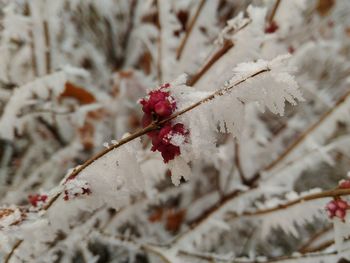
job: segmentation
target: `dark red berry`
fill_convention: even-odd
[[[339,185],[339,188],[343,189],[347,189],[350,188],[350,180],[342,180]]]
[[[43,203],[47,201],[48,196],[44,194],[45,195],[36,194],[34,195],[29,195],[28,198],[29,201],[32,206],[37,207],[39,202],[43,202]]]
[[[169,102],[165,100],[166,101],[159,101],[159,102],[155,104],[154,110],[156,114],[162,117],[169,117],[172,113],[172,107]]]
[[[269,34],[273,33],[277,31],[279,27],[275,21],[273,21],[269,23],[265,29],[265,33]]]

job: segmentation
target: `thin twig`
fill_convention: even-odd
[[[200,68],[198,72],[191,76],[190,80],[188,81],[188,85],[193,86],[209,69],[222,57],[234,46],[234,43],[230,40],[225,40],[221,48],[216,51],[204,65]],[[235,31],[234,33],[236,33],[240,31],[250,24],[252,20],[250,20],[240,28]]]
[[[8,255],[5,257],[4,262],[4,263],[8,263],[12,256],[13,256],[14,252],[20,245],[23,241],[24,240],[18,240],[13,247]]]
[[[190,35],[198,18],[201,11],[206,1],[207,0],[201,0],[195,13],[187,28],[185,35],[180,44],[177,50],[176,55],[176,59],[178,60],[180,59],[185,46]]]
[[[340,189],[336,188],[336,189],[329,190],[317,193],[306,195],[289,202],[282,204],[272,208],[263,209],[252,212],[246,212],[239,214],[234,214],[232,213],[230,217],[231,219],[241,217],[241,216],[248,217],[261,215],[281,210],[301,203],[318,199],[334,197],[337,197],[350,194],[350,189]]]
[[[320,231],[317,232],[310,237],[298,250],[298,252],[302,253],[313,252],[314,250],[314,248],[311,249],[309,248],[313,246],[311,245],[326,233],[333,229],[334,228],[330,225]],[[311,250],[313,251],[310,251]]]
[[[235,149],[234,155],[235,153],[235,159],[234,157],[235,164],[238,170],[241,181],[243,184],[248,185],[250,184],[250,181],[247,179],[246,178],[242,167],[241,164],[240,156],[239,145],[237,141],[235,141],[234,144],[234,151]]]
[[[38,72],[36,58],[35,49],[35,45],[33,31],[33,26],[31,23],[31,27],[29,31],[30,42],[31,54],[31,60],[33,72],[34,77],[36,77],[38,76]],[[31,17],[31,12],[30,7],[28,3],[26,3],[26,7],[28,11],[28,16]]]
[[[49,32],[48,23],[46,20],[43,22],[44,32],[44,36],[46,48],[45,52],[46,68],[46,73],[49,74],[51,73],[51,62],[50,45],[50,37]]]
[[[157,67],[157,72],[158,82],[161,83],[163,82],[162,69],[162,32],[161,21],[160,0],[157,0],[156,2],[157,8],[158,22],[157,26],[158,26],[158,48]]]
[[[216,52],[213,55],[206,64],[202,67],[200,69],[197,73],[192,76],[188,82],[189,87],[190,86],[193,86],[212,66],[224,55],[235,45],[231,42],[233,41],[226,40],[228,41],[225,41],[222,47]]]
[[[276,0],[276,1],[271,12],[270,16],[268,18],[268,22],[271,23],[274,19],[276,13],[281,2],[281,0]]]
[[[305,253],[312,253],[316,252],[321,251],[329,247],[335,243],[335,241],[333,240],[328,240],[324,242],[323,242],[320,244],[314,247],[305,249],[304,252]]]
[[[311,258],[329,256],[336,255],[337,253],[336,251],[324,253],[310,253],[301,255],[291,256],[281,256],[269,258],[264,259],[266,260],[259,259],[261,260],[250,260],[246,258],[228,258],[226,259],[222,257],[216,255],[210,254],[198,253],[190,251],[180,250],[179,253],[180,255],[199,259],[204,260],[210,262],[217,262],[238,263],[268,263],[277,262],[288,261],[292,262],[291,260],[295,260],[293,262],[297,262],[298,259],[307,258]]]

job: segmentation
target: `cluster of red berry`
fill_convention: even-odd
[[[158,122],[164,120],[170,116],[175,111],[176,107],[176,102],[167,89],[170,88],[170,83],[163,84],[158,90],[149,92],[148,96],[140,101],[144,115],[142,119],[142,126],[145,127],[156,121]],[[180,147],[171,143],[171,138],[176,135],[183,136],[188,135],[188,130],[185,129],[184,125],[180,123],[172,124],[168,122],[163,125],[163,126],[156,130],[146,134],[152,139],[152,151],[159,151],[161,154],[165,163],[173,159],[180,154]]]
[[[350,207],[350,205],[346,202],[348,201],[343,200],[339,197],[334,200],[329,202],[326,207],[326,209],[330,218],[337,217],[344,221],[346,214],[346,209],[347,211]],[[343,189],[349,189],[350,187],[350,180],[342,180],[339,184],[338,188]]]
[[[47,195],[43,194],[44,195],[36,194],[34,195],[29,195],[28,198],[29,201],[32,206],[36,207],[41,203],[45,203],[48,197]]]
[[[341,219],[342,220],[344,220],[346,215],[346,211],[349,207],[348,203],[345,201],[341,199],[337,199],[328,203],[326,207],[328,214],[330,218],[337,217]]]

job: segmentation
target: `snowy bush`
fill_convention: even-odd
[[[350,118],[350,2],[345,0],[87,0],[1,0],[0,20],[0,252],[1,262],[119,262],[182,262],[350,262]]]

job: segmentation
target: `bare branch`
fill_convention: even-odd
[[[195,13],[186,30],[185,35],[180,44],[176,54],[176,59],[178,60],[180,59],[185,46],[190,35],[198,18],[201,11],[206,1],[207,0],[201,0]]]

